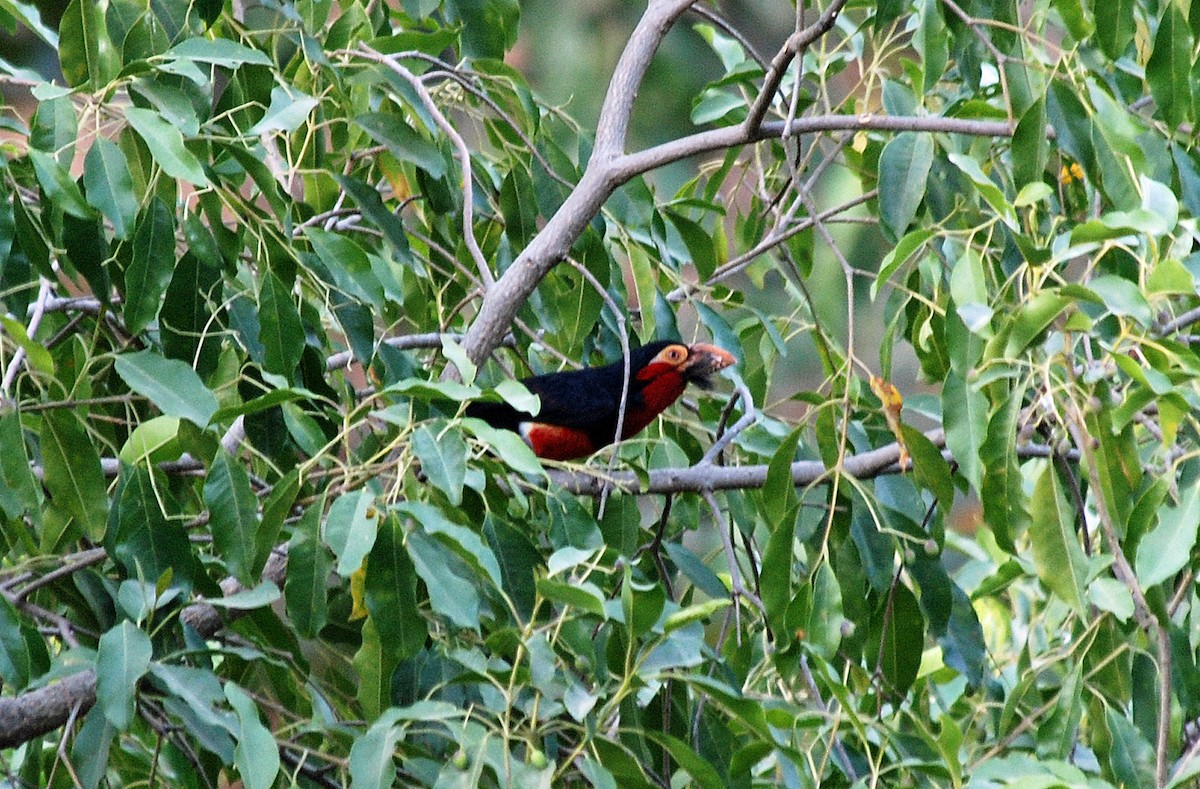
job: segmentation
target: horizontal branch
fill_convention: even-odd
[[[550,474],[552,481],[574,494],[596,496],[608,488],[636,494],[656,494],[761,488],[766,482],[768,465],[736,466],[717,466],[707,462],[688,467],[651,470],[645,485],[635,472],[623,472],[606,476],[597,476],[584,471],[555,471]],[[900,446],[894,443],[867,452],[847,457],[841,466],[843,472],[860,479],[872,478],[891,471],[899,471]],[[832,471],[822,461],[798,461],[792,464],[792,479],[796,486],[810,485],[830,475]],[[941,447],[945,444],[944,432],[939,428],[924,434],[936,446]]]
[[[88,669],[71,675],[55,683],[12,697],[0,698],[0,749],[15,747],[63,726],[73,715],[77,720],[92,707],[96,700],[96,673]],[[213,605],[200,601],[185,608],[180,615],[181,620],[205,639],[213,637],[227,622],[249,612],[238,609],[222,612]],[[282,588],[286,574],[287,552],[286,545],[276,549],[265,566],[262,578]],[[231,595],[244,589],[235,579],[229,578],[222,582],[221,587],[225,595]]]
[[[719,151],[738,146],[783,137],[786,124],[787,136],[838,131],[871,131],[949,133],[1000,138],[1013,136],[1014,127],[1006,122],[931,116],[905,116],[832,114],[828,115],[795,118],[789,126],[783,121],[768,121],[752,131],[742,126],[730,126],[701,132],[620,157],[613,165],[613,176],[623,182],[668,164],[697,155]]]
[[[760,488],[766,483],[767,465],[719,466],[707,461],[690,467],[652,470],[644,486],[633,471],[610,474],[555,470],[548,475],[553,483],[576,495],[599,496],[607,489],[636,494],[660,494]],[[95,673],[87,669],[51,685],[10,698],[0,698],[0,748],[13,747],[65,724],[76,706],[82,714],[95,703]],[[840,471],[860,480],[906,471],[911,464],[900,467],[900,446],[894,443],[873,450],[846,457]],[[201,601],[186,607],[180,618],[205,638],[213,637],[227,620],[238,616],[240,611],[232,610],[224,614],[215,607]],[[834,471],[819,461],[799,461],[792,464],[792,480],[796,486],[808,486],[832,477]],[[287,545],[276,548],[263,572],[263,579],[282,587],[286,573]],[[1019,458],[1052,457],[1055,451],[1047,445],[1026,444],[1016,449]],[[943,450],[943,457],[952,462],[953,458],[945,448],[944,430],[935,429],[925,433],[926,438]],[[221,586],[227,596],[243,588],[233,579],[226,579]],[[1060,454],[1068,460],[1078,461],[1078,450]],[[198,464],[186,471],[203,472],[203,467]]]
[[[760,489],[765,485],[768,465],[734,466],[719,466],[702,462],[690,467],[659,469],[650,471],[645,481],[632,471],[606,475],[584,471],[554,470],[549,475],[552,481],[574,495],[599,496],[607,489],[638,495],[660,495],[678,493],[742,489]],[[911,461],[902,468],[900,464],[900,445],[893,443],[876,449],[847,457],[842,465],[841,472],[859,479],[870,479],[889,474],[903,473],[911,468]],[[793,484],[799,487],[808,486],[830,477],[835,472],[820,461],[796,461],[791,467]],[[1027,444],[1016,448],[1019,459],[1048,458],[1056,454],[1051,447],[1038,444]],[[949,463],[955,460],[945,448],[944,430],[938,428],[923,434],[937,447],[943,449],[943,456]],[[1078,462],[1078,451],[1072,450],[1058,455],[1070,461]]]

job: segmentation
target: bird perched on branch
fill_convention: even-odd
[[[521,380],[528,390],[540,398],[540,411],[535,415],[498,402],[476,402],[468,405],[465,415],[481,419],[494,427],[517,432],[540,458],[556,460],[570,460],[587,456],[616,440],[625,362],[620,361],[609,365],[535,376]],[[734,356],[719,347],[699,343],[691,345],[669,341],[656,341],[631,351],[629,361],[629,385],[620,439],[629,438],[642,430],[681,395],[689,382],[708,389],[710,375],[734,364]]]

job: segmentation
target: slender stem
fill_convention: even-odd
[[[465,141],[437,106],[423,82],[398,61],[399,55],[384,55],[361,43],[355,55],[384,65],[406,81],[417,94],[425,108],[438,126],[452,142],[455,147],[462,171],[461,183],[463,202],[463,235],[464,241],[478,269],[485,288],[490,288],[496,281],[474,234],[474,193],[470,151]]]

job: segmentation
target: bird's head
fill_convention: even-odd
[[[631,369],[635,370],[635,379],[644,383],[665,375],[680,376],[684,382],[693,383],[707,390],[711,385],[710,375],[735,364],[735,358],[725,350],[713,345],[698,343],[690,345],[668,341],[658,341],[639,348],[631,362]]]

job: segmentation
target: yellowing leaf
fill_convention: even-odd
[[[365,601],[366,561],[350,575],[350,587],[352,598],[352,610],[349,616],[349,621],[355,621],[367,617],[368,611]]]
[[[872,375],[870,379],[870,388],[880,400],[883,407],[884,416],[891,431],[895,437],[900,449],[899,464],[902,471],[909,467],[910,457],[903,434],[900,416],[903,405],[903,399],[897,388],[889,382],[879,377]]]

